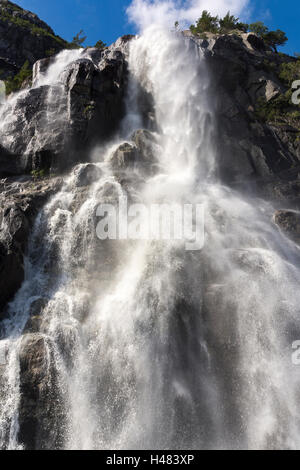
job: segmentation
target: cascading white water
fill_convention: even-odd
[[[64,85],[61,81],[61,74],[70,64],[77,60],[86,56],[84,49],[76,49],[74,50],[64,50],[51,59],[51,63],[44,72],[40,62],[35,63],[33,82],[30,93],[38,89],[43,90],[46,95],[45,100],[45,106],[43,112],[39,114],[34,133],[28,133],[31,137],[23,151],[25,156],[42,148],[47,148],[47,141],[51,142],[52,133],[66,125],[68,118],[68,97],[65,92]],[[18,111],[19,103],[28,97],[28,88],[9,96],[5,102],[0,108],[0,126],[1,144],[9,150],[14,144],[14,129],[18,129],[18,126],[27,127],[28,123],[26,118],[20,122],[20,114]],[[28,106],[34,104],[38,99],[37,95],[32,95],[31,102]]]
[[[50,358],[57,378],[55,392],[64,407],[63,440],[61,447],[74,449],[221,448],[300,448],[298,389],[300,373],[290,360],[293,330],[298,328],[300,268],[299,248],[281,234],[272,223],[273,207],[264,201],[249,199],[217,182],[213,173],[217,164],[212,140],[214,120],[208,92],[209,79],[204,60],[190,40],[155,27],[148,30],[131,44],[129,61],[131,89],[137,84],[152,94],[155,107],[158,145],[156,149],[157,173],[148,177],[138,191],[138,199],[147,205],[158,203],[201,203],[205,205],[206,242],[202,251],[187,252],[181,242],[155,241],[99,241],[96,236],[95,210],[99,203],[113,202],[127,193],[110,171],[110,149],[105,162],[98,165],[103,175],[88,189],[82,190],[77,183],[78,175],[84,166],[77,167],[61,190],[40,212],[30,241],[24,284],[9,307],[10,317],[5,323],[5,332],[0,347],[6,348],[8,357],[0,388],[0,441],[3,448],[16,448],[23,445],[18,439],[18,415],[20,400],[18,352],[32,302],[42,298],[45,305],[39,331],[45,341],[46,357]],[[136,100],[131,99],[125,124],[129,137],[139,119]]]

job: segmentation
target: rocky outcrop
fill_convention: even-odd
[[[13,99],[8,102],[2,115],[3,123],[1,131],[2,143],[6,153],[2,158],[0,153],[0,174],[18,174],[29,173],[33,170],[48,170],[63,171],[73,166],[78,162],[86,162],[89,158],[89,152],[92,147],[109,139],[117,129],[125,111],[124,96],[126,92],[127,76],[126,54],[129,38],[122,39],[106,50],[90,49],[85,52],[80,59],[74,61],[63,71],[57,84],[51,86],[47,85],[37,86],[22,92],[17,99]],[[34,69],[34,81],[38,80],[38,75],[44,72],[52,61],[44,61],[36,65]],[[8,158],[10,163],[8,168],[7,164]],[[9,138],[14,134],[14,139]]]
[[[57,424],[62,423],[63,407],[58,398],[58,389],[57,378],[58,372],[55,368],[55,362],[53,359],[53,349],[50,340],[46,337],[40,334],[25,334],[22,339],[19,356],[20,360],[20,392],[21,401],[19,409],[19,438],[26,450],[30,450],[39,449],[43,450],[50,449],[59,449],[62,445],[62,437],[64,430]]]
[[[25,255],[29,235],[37,212],[45,202],[48,197],[56,192],[62,183],[60,179],[47,180],[39,182],[34,182],[30,178],[24,181],[16,179],[12,179],[0,180],[0,319],[5,314],[4,309],[7,302],[12,299],[24,280],[24,253]]]
[[[135,170],[139,172],[144,176],[153,174],[157,165],[154,149],[158,149],[159,147],[155,134],[144,129],[138,129],[131,137],[131,141],[121,144],[113,153],[110,158],[110,164],[115,174],[122,172]]]
[[[251,33],[243,33],[223,35],[215,35],[208,33],[206,39],[192,36],[190,32],[183,33],[198,44],[204,52],[210,66],[211,90],[212,99],[216,106],[216,141],[220,144],[218,149],[221,175],[226,183],[236,183],[240,181],[269,178],[300,165],[300,141],[295,141],[300,129],[300,119],[289,126],[272,120],[265,122],[259,114],[260,106],[273,103],[276,98],[284,96],[288,89],[287,84],[282,81],[279,74],[282,64],[293,62],[297,59],[281,54],[274,54],[258,37]]]
[[[0,0],[0,70],[1,74],[0,79],[4,79],[11,75],[15,75],[27,61],[32,65],[38,60],[58,52],[67,46],[67,42],[55,35],[52,29],[44,22],[39,19],[37,15],[23,9],[17,5],[7,0]]]
[[[275,213],[274,218],[275,222],[282,231],[294,241],[300,245],[300,213],[295,211],[287,210],[280,210]]]

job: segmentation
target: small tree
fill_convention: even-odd
[[[252,32],[256,34],[260,37],[262,37],[269,32],[268,27],[264,25],[264,23],[260,21],[250,24],[249,29]]]
[[[201,34],[207,32],[217,33],[219,28],[219,20],[218,16],[212,16],[208,11],[204,10],[201,17],[200,17],[196,23],[196,25],[191,25],[190,29],[193,34]]]
[[[240,22],[236,25],[236,29],[237,29],[245,33],[247,33],[249,29],[249,24],[241,22]]]
[[[97,42],[94,47],[100,49],[105,49],[107,46],[108,45],[101,40],[97,41]]]
[[[229,11],[224,18],[219,20],[219,22],[221,30],[226,31],[238,30],[242,31],[247,32],[249,25],[244,23],[239,22],[239,18],[234,17],[234,15],[231,15]]]
[[[71,48],[75,48],[74,49],[83,47],[83,45],[87,38],[87,36],[84,36],[84,32],[83,30],[79,30],[81,31],[75,36],[70,44]]]
[[[277,31],[269,31],[269,32],[265,34],[263,38],[268,45],[273,48],[276,53],[278,53],[277,47],[285,45],[288,40],[287,36],[284,32],[280,30],[275,30]]]
[[[229,11],[224,18],[219,20],[220,27],[225,30],[231,30],[235,29],[236,26],[239,20],[240,19],[236,18],[232,15],[231,16]]]
[[[279,30],[273,31],[269,31],[268,27],[262,22],[257,22],[250,25],[250,31],[254,32],[256,34],[260,37],[277,53],[277,47],[285,45],[288,40],[287,36],[286,35],[283,31]]]

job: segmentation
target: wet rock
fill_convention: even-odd
[[[143,175],[147,175],[151,174],[155,171],[156,163],[156,152],[158,149],[158,145],[155,138],[155,135],[147,130],[142,129],[136,131],[131,137],[131,142],[126,142],[120,145],[111,157],[110,161],[112,168],[116,171],[134,170],[134,169]]]
[[[213,138],[217,145],[218,160],[220,164],[220,175],[226,184],[233,184],[243,180],[267,178],[288,170],[300,164],[300,143],[296,141],[297,130],[284,125],[271,122],[265,122],[259,118],[256,112],[261,103],[269,103],[277,97],[283,95],[288,89],[279,76],[279,71],[282,64],[296,61],[293,57],[273,53],[269,47],[253,33],[240,33],[221,35],[207,33],[207,40],[192,36],[190,32],[183,33],[195,41],[205,54],[210,71],[210,88],[212,99],[215,105],[217,127]]]
[[[54,58],[48,57],[50,58],[46,58],[36,61],[33,67],[32,80],[33,85],[35,85],[37,81],[41,79],[45,74],[50,64],[52,63],[53,59]]]
[[[10,176],[12,175],[21,174],[23,165],[21,157],[16,154],[11,153],[0,144],[0,177]]]
[[[43,311],[45,308],[48,302],[45,298],[40,298],[36,300],[31,304],[30,309],[29,318],[24,329],[24,333],[36,333],[40,332],[42,321],[42,317]]]
[[[140,161],[144,171],[149,174],[153,173],[157,164],[156,157],[159,148],[155,134],[144,129],[142,129],[137,131],[132,135],[131,139],[134,143],[138,151],[140,157]]]
[[[58,400],[58,372],[55,366],[54,353],[53,346],[47,338],[39,334],[25,334],[21,343],[19,355],[20,365],[20,393],[21,399],[19,409],[19,433],[18,438],[26,450],[43,449],[58,449],[62,447],[63,430],[63,407],[61,401]]]
[[[46,180],[40,182],[26,181],[19,181],[15,179],[0,180],[0,321],[4,314],[3,309],[7,302],[11,300],[21,285],[24,279],[24,257],[26,250],[29,235],[37,212],[46,201],[48,197],[56,192],[62,184],[62,180],[58,178]]]
[[[137,163],[138,155],[137,148],[129,143],[121,144],[111,157],[110,161],[111,165],[114,170],[125,170],[134,168],[135,164]]]
[[[76,179],[75,184],[77,187],[81,187],[88,186],[97,181],[98,181],[102,174],[102,171],[97,165],[93,164],[84,164],[86,165],[81,165],[74,170],[75,175]]]
[[[283,210],[278,210],[274,216],[274,221],[283,232],[293,240],[300,245],[300,213],[295,211]]]
[[[51,87],[43,86],[27,90],[20,94],[16,103],[12,102],[7,102],[3,115],[4,123],[0,138],[2,146],[5,150],[6,154],[2,158],[0,150],[0,170],[15,174],[29,173],[33,170],[50,169],[60,172],[70,168],[79,162],[85,162],[89,160],[90,150],[94,145],[108,140],[118,127],[124,115],[125,109],[124,99],[126,90],[127,80],[126,41],[120,41],[104,51],[92,49],[87,50],[84,57],[70,64],[61,75],[57,84]],[[37,62],[34,68],[34,79],[43,74],[49,65],[49,59]],[[8,171],[5,167],[9,160],[11,165]]]

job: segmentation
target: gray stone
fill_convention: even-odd
[[[60,449],[62,446],[64,429],[63,424],[63,419],[64,413],[62,401],[58,399],[58,395],[59,391],[57,377],[58,372],[55,368],[55,362],[53,357],[54,351],[51,342],[44,336],[40,334],[27,334],[23,336],[19,354],[20,366],[20,393],[21,399],[19,409],[19,432],[18,437],[24,446],[26,450],[45,449]]]
[[[287,210],[277,210],[274,216],[274,221],[283,232],[293,240],[300,245],[300,213],[295,211]]]

